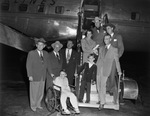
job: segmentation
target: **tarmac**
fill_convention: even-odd
[[[55,112],[52,114],[48,111],[45,105],[44,101],[42,101],[42,105],[43,109],[41,110],[39,109],[35,112],[32,111],[29,106],[28,87],[29,86],[22,82],[17,83],[15,82],[8,82],[2,83],[1,81],[0,86],[0,116],[60,116],[62,115],[58,112]],[[149,116],[150,110],[150,95],[149,88],[147,87],[143,88],[142,88],[140,95],[140,98],[134,103],[130,100],[125,100],[125,104],[124,105],[120,105],[120,107],[119,111],[110,109],[104,109],[100,111],[96,108],[86,108],[80,107],[81,114],[77,115],[80,116]]]

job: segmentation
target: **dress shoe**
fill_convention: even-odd
[[[31,107],[32,111],[36,112],[36,108],[32,108]]]
[[[85,103],[89,103],[91,101],[87,101],[86,99]]]
[[[83,100],[79,100],[80,103],[83,103]]]
[[[40,106],[38,108],[42,110],[44,108]]]
[[[95,104],[100,104],[100,101],[99,101]]]
[[[104,104],[100,104],[98,109],[101,110],[104,108]]]

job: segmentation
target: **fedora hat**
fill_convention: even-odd
[[[102,19],[98,17],[95,17],[93,21],[91,22],[95,22],[94,23],[98,21],[102,21]]]
[[[53,48],[54,50],[54,47],[59,47],[60,49],[64,46],[58,41],[57,41],[51,45]]]
[[[105,28],[108,27],[108,26],[113,28],[114,29],[115,29],[115,25],[111,24],[112,23],[108,23],[104,25]]]
[[[38,44],[36,43],[40,42],[45,44],[46,42],[44,38],[34,38],[35,43]]]

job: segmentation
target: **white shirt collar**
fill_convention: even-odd
[[[109,49],[111,45],[111,44],[107,45],[106,44],[107,49]]]
[[[42,55],[43,57],[43,51],[41,51],[37,50],[40,57],[41,53]]]
[[[114,34],[113,32],[112,34],[110,34],[112,38]]]
[[[56,56],[58,54],[59,56],[59,53],[57,53],[54,51],[53,51]]]

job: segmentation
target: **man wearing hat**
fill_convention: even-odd
[[[111,37],[111,45],[119,50],[118,51],[119,59],[123,54],[124,50],[124,46],[122,36],[119,34],[115,32],[114,33],[115,27],[116,26],[110,23],[109,23],[105,25],[106,31]],[[116,69],[116,65],[114,61],[113,63],[111,73],[109,79],[108,77],[107,86],[107,90],[114,93],[112,94],[115,96],[117,96],[118,92],[117,91],[117,82],[118,78],[116,78],[116,71],[117,73]]]
[[[44,93],[44,89],[46,76],[47,70],[51,75],[51,71],[49,67],[48,66],[48,53],[44,50],[42,49],[45,47],[45,43],[46,41],[42,38],[39,39],[37,38],[35,39],[36,49],[29,52],[28,55],[26,65],[27,70],[27,74],[29,78],[30,84],[30,106],[33,111],[36,111],[37,108],[42,109],[41,105],[41,101],[43,97]]]
[[[54,42],[52,45],[51,45],[53,49],[53,51],[49,53],[49,64],[48,64],[51,68],[51,74],[47,76],[46,85],[46,90],[50,87],[52,86],[53,76],[55,77],[59,76],[60,72],[62,69],[62,62],[63,62],[62,58],[62,54],[59,52],[63,46],[59,41]]]
[[[100,47],[104,45],[104,43],[103,38],[105,34],[103,28],[102,19],[98,17],[95,17],[93,21],[93,23],[96,25],[94,26],[96,27],[92,28],[93,34],[93,40],[97,43],[95,44],[99,44]]]

